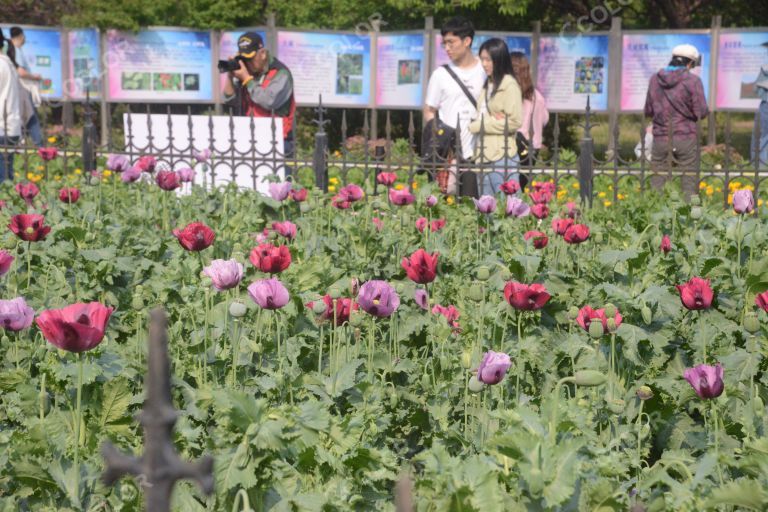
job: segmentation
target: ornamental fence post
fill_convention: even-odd
[[[322,95],[320,95],[318,107],[315,109],[317,114],[317,119],[313,121],[319,128],[315,134],[315,145],[312,163],[315,176],[315,185],[324,192],[328,192],[328,164],[327,160],[328,146],[328,136],[325,130],[325,125],[330,121],[324,118],[327,109],[323,107],[322,100]]]
[[[594,143],[591,133],[591,116],[590,99],[588,95],[585,113],[585,122],[583,126],[584,130],[582,138],[579,144],[578,169],[578,175],[580,190],[580,197],[582,204],[587,203],[589,207],[592,207],[593,197],[593,187],[594,165],[593,155],[594,151]]]

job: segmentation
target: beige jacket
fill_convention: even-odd
[[[516,80],[510,75],[505,75],[495,95],[487,91],[487,83],[481,92],[478,104],[478,111],[480,115],[470,124],[469,128],[472,133],[480,134],[482,124],[483,135],[478,135],[475,151],[476,162],[483,163],[493,162],[503,159],[506,150],[506,157],[515,157],[517,151],[515,141],[516,131],[522,126],[523,110],[521,90]],[[505,114],[504,118],[498,119],[493,115],[498,113]],[[505,143],[505,126],[507,131],[507,140]],[[486,109],[486,94],[488,98]]]

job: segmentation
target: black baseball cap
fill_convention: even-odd
[[[245,33],[240,36],[237,43],[238,49],[238,55],[247,58],[252,58],[258,50],[264,48],[264,43],[262,38],[258,33],[250,31]]]

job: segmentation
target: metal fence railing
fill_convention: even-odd
[[[431,180],[460,182],[467,172],[501,172],[503,180],[517,173],[529,181],[545,178],[554,180],[556,185],[567,179],[578,179],[580,199],[590,205],[595,195],[595,179],[610,183],[614,201],[624,193],[642,193],[671,179],[682,179],[685,193],[694,193],[701,183],[716,180],[721,184],[723,205],[728,203],[729,184],[735,180],[752,185],[757,196],[768,174],[768,162],[759,160],[759,125],[755,129],[748,155],[742,157],[734,150],[730,113],[725,114],[724,138],[718,146],[699,147],[699,155],[713,157],[687,165],[679,165],[678,155],[670,149],[662,160],[652,164],[645,137],[647,124],[644,120],[635,126],[639,147],[630,155],[620,152],[619,122],[609,136],[608,147],[615,149],[598,156],[593,138],[594,116],[588,102],[580,123],[581,135],[575,148],[563,148],[561,142],[561,119],[559,113],[551,116],[552,130],[542,151],[534,151],[527,164],[521,166],[490,163],[481,150],[471,161],[457,161],[451,157],[441,158],[433,148],[422,147],[422,129],[417,130],[417,120],[413,112],[409,112],[404,138],[392,139],[393,127],[390,111],[376,113],[384,119],[383,137],[374,137],[369,111],[364,111],[362,127],[349,128],[345,110],[339,125],[342,143],[338,149],[331,151],[329,144],[327,111],[321,99],[313,111],[314,139],[310,146],[284,158],[276,140],[277,126],[271,123],[271,141],[266,145],[257,140],[251,121],[247,148],[235,148],[235,122],[231,113],[225,115],[228,134],[217,133],[216,138],[230,142],[224,149],[217,143],[212,160],[206,168],[205,186],[215,184],[217,175],[228,172],[234,180],[235,169],[252,169],[253,187],[257,186],[255,169],[266,169],[273,174],[286,169],[295,177],[310,180],[321,189],[328,191],[329,176],[335,176],[342,184],[352,181],[371,182],[375,193],[384,188],[373,179],[381,172],[398,172],[400,179],[411,183],[423,176]],[[154,139],[150,122],[147,143],[138,147],[133,141],[135,136],[130,122],[120,127],[108,126],[108,134],[100,133],[94,122],[98,115],[98,104],[87,101],[83,104],[81,129],[75,131],[65,123],[53,146],[58,147],[58,157],[64,170],[78,165],[86,177],[108,154],[123,153],[132,161],[143,155],[157,156],[158,165],[176,168],[181,165],[194,166],[193,143],[200,145],[200,139],[193,140],[190,129],[183,144],[174,137],[171,126],[171,106],[166,108],[167,129],[170,142],[161,144]],[[13,156],[17,179],[35,172],[48,175],[50,163],[39,158],[38,151],[22,136],[21,142],[0,144],[0,155],[6,161]],[[515,144],[515,130],[504,129],[504,147],[508,149]],[[208,114],[208,139],[213,140],[214,114]],[[125,113],[137,113],[135,106],[106,105],[111,109],[122,108]],[[482,127],[477,139],[482,148],[486,136]],[[188,106],[186,115],[191,127],[192,111]],[[453,154],[462,154],[457,139]],[[667,147],[676,146],[674,138]],[[425,160],[425,152],[434,156]]]

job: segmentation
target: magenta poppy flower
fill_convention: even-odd
[[[689,383],[700,398],[705,399],[713,399],[718,397],[724,392],[723,369],[722,365],[719,363],[715,366],[702,364],[695,367],[686,369],[683,376]]]
[[[508,303],[517,310],[530,311],[541,309],[547,302],[551,296],[543,285],[539,284],[534,284],[528,285],[510,280],[505,286],[504,291],[504,295]]]
[[[97,302],[86,303],[76,303],[60,309],[53,309],[42,311],[35,321],[48,342],[60,349],[76,353],[94,349],[103,339],[107,324],[114,309],[103,305]]]
[[[297,234],[297,226],[293,223],[289,221],[285,221],[281,222],[272,222],[272,229],[281,236],[290,240],[294,239]]]
[[[427,218],[423,217],[421,217],[416,220],[415,224],[416,228],[419,232],[423,232],[427,226],[429,222]]]
[[[205,148],[200,151],[193,150],[193,156],[198,163],[206,163],[210,159],[211,155],[211,151],[209,148]]]
[[[397,179],[397,174],[393,172],[382,172],[376,177],[377,183],[389,187],[393,185]]]
[[[428,310],[428,294],[426,290],[420,288],[415,290],[414,294],[414,298],[415,302],[419,305],[419,307],[425,310]]]
[[[340,189],[337,195],[344,201],[352,203],[356,202],[360,200],[364,197],[364,193],[363,189],[359,186],[355,184],[348,184]]]
[[[672,247],[670,238],[669,236],[665,234],[662,238],[660,246],[660,250],[665,254],[667,254],[671,251]]]
[[[714,298],[714,293],[710,285],[710,281],[699,277],[694,277],[687,282],[681,285],[676,285],[677,290],[678,289],[683,306],[690,310],[699,310],[708,309],[711,305]]]
[[[178,177],[180,182],[185,183],[189,183],[194,182],[195,176],[196,174],[194,170],[190,168],[183,168],[177,171]]]
[[[397,190],[394,188],[390,188],[388,194],[389,199],[391,203],[400,206],[410,205],[415,201],[415,197],[409,190],[405,188],[402,190]]]
[[[9,271],[12,264],[14,260],[14,256],[8,252],[4,250],[0,250],[0,276],[5,275]]]
[[[437,198],[433,195],[430,195],[425,199],[425,203],[427,207],[434,207],[437,203],[438,202]]]

